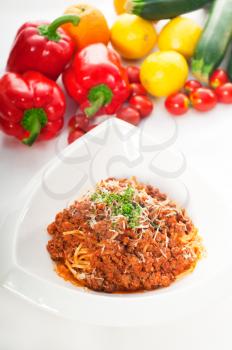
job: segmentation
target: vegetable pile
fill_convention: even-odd
[[[232,51],[226,70],[219,67],[228,51],[232,36],[232,0],[113,0],[118,16],[110,29],[103,13],[91,5],[81,3],[68,7],[63,14],[52,22],[28,22],[22,25],[17,32],[6,65],[6,72],[0,80],[0,130],[5,133],[18,139],[24,144],[30,146],[38,141],[52,139],[60,132],[64,124],[64,118],[67,102],[61,86],[56,82],[61,76],[64,89],[77,105],[77,111],[68,121],[69,128],[68,143],[71,143],[91,130],[99,123],[101,116],[112,115],[137,126],[142,119],[148,117],[154,109],[154,98],[165,97],[165,108],[174,116],[184,115],[192,106],[196,111],[205,112],[214,108],[217,103],[232,104]],[[200,27],[195,21],[179,15],[202,8],[206,5],[210,8],[205,28]],[[155,20],[170,19],[158,34]],[[120,56],[125,60],[133,60],[142,59],[141,67],[131,63],[123,65]],[[187,80],[190,71],[196,79]],[[152,52],[157,45],[158,50]]]

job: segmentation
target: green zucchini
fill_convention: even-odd
[[[127,0],[125,7],[126,11],[129,13],[135,14],[149,20],[154,20],[167,19],[175,17],[185,13],[193,11],[204,7],[208,3],[213,1],[211,0]]]
[[[230,60],[229,58],[228,68],[227,69],[230,80],[232,81],[232,53],[231,51]]]
[[[202,35],[196,48],[195,54],[192,59],[192,72],[194,76],[198,79],[203,82],[208,83],[209,77],[213,72],[219,65],[223,59],[227,50],[229,44],[232,36],[232,0],[215,0],[210,14]]]

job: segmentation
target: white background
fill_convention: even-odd
[[[195,314],[175,323],[167,322],[156,327],[142,328],[108,328],[89,326],[59,318],[40,310],[5,290],[0,289],[0,350],[54,349],[58,350],[67,348],[71,350],[80,348],[102,350],[109,349],[113,350],[144,349],[149,348],[169,350],[196,349],[226,350],[231,349],[232,299],[220,300],[215,304],[202,310],[196,310]],[[220,189],[222,196],[228,200],[228,205],[231,206],[232,184],[232,106],[225,107],[219,106],[212,112],[204,115],[191,112],[186,116],[177,120],[178,128],[178,136],[175,146],[185,153],[188,163],[199,171],[203,177],[207,179],[210,184]],[[31,178],[55,153],[56,140],[35,146],[31,150],[0,134],[0,222],[16,196],[25,186]],[[75,3],[69,0],[41,0],[37,2],[29,0],[0,0],[0,69],[3,71],[11,43],[17,29],[24,21],[36,19],[51,19],[60,15],[66,6]],[[161,102],[156,108],[152,117],[147,122],[145,129],[161,141],[167,139],[174,124],[164,111]],[[111,22],[113,14],[112,0],[89,1],[105,11],[107,17]],[[193,14],[197,20],[201,21],[202,13]],[[0,234],[8,233],[0,230]],[[62,138],[61,144],[65,143]]]

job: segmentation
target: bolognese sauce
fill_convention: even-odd
[[[109,292],[131,292],[149,290],[168,286],[180,276],[193,270],[203,251],[201,239],[196,228],[184,209],[180,208],[164,194],[154,187],[140,183],[134,178],[128,179],[109,178],[101,181],[97,184],[94,192],[89,192],[66,209],[56,215],[55,221],[48,226],[48,232],[52,237],[48,243],[47,248],[52,259],[56,265],[58,274],[76,284],[84,286],[96,291]]]

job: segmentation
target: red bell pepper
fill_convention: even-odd
[[[0,80],[0,129],[7,134],[14,136],[20,140],[25,144],[31,146],[35,140],[48,140],[56,135],[63,126],[63,118],[66,106],[64,94],[60,88],[54,81],[49,79],[37,72],[28,72],[22,75],[14,73],[6,73]]]
[[[81,108],[88,117],[92,117],[98,112],[108,114],[114,114],[122,104],[130,96],[130,88],[126,71],[122,66],[119,56],[113,51],[101,43],[88,46],[77,53],[71,65],[63,74],[63,82],[69,94],[74,100],[78,102]]]
[[[61,28],[59,28],[60,25],[70,22],[77,26],[80,20],[79,16],[69,15],[65,15],[60,17],[50,24],[48,24],[41,22],[24,23],[18,31],[9,56],[7,64],[7,70],[11,72],[22,73],[30,70],[37,71],[54,80],[56,80],[63,71],[71,59],[73,55],[75,47],[74,43],[68,34]]]

